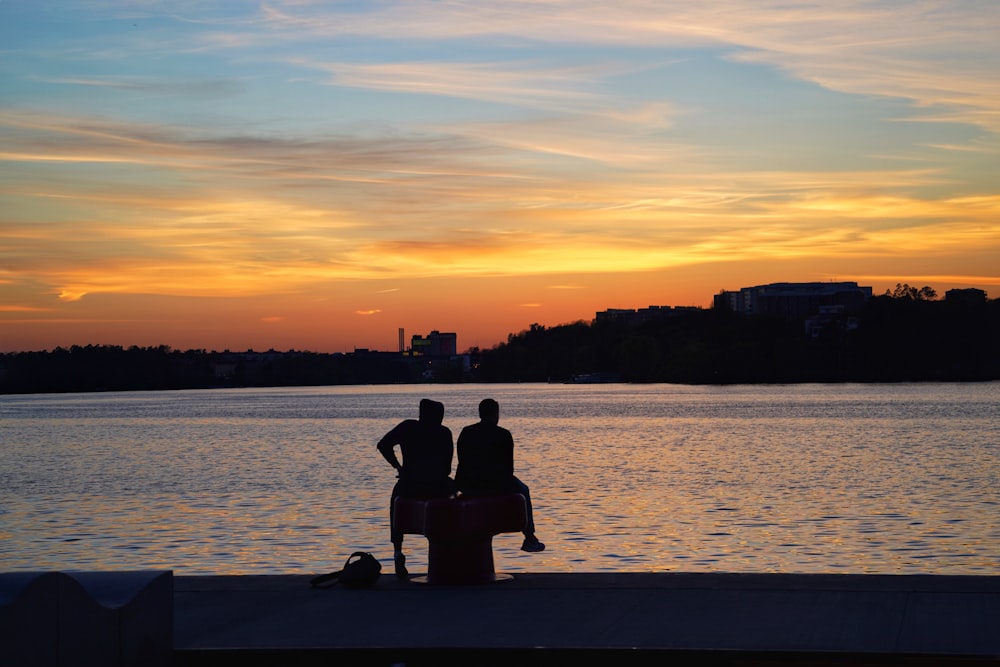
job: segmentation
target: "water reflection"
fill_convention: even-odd
[[[0,397],[0,514],[0,554],[6,570],[171,568],[180,573],[316,573],[340,564],[354,550],[370,550],[387,561],[391,553],[385,507],[394,478],[373,447],[385,429],[413,413],[424,394],[446,403],[445,423],[455,432],[477,419],[476,405],[486,394],[498,398],[517,445],[518,474],[532,489],[540,535],[548,550],[531,556],[520,551],[520,534],[496,537],[497,568],[510,571],[743,571],[995,574],[1000,570],[999,383],[968,385],[830,385],[744,387],[549,385],[365,387]],[[423,544],[410,548],[411,572],[425,567]]]

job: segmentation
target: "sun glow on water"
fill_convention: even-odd
[[[665,385],[456,385],[230,390],[0,397],[5,446],[0,452],[3,523],[0,554],[9,569],[114,569],[169,568],[180,574],[229,573],[316,573],[361,549],[389,558],[386,503],[395,478],[373,445],[398,420],[415,416],[417,401],[426,394],[446,403],[445,424],[455,432],[476,419],[476,404],[487,394],[501,401],[501,423],[515,434],[517,474],[531,487],[540,538],[549,546],[545,553],[528,555],[519,551],[520,535],[500,535],[493,540],[498,569],[541,571],[718,571],[993,574],[999,570],[997,526],[1000,424],[995,413],[1000,383],[963,385],[842,385],[697,387]],[[426,542],[416,535],[406,539],[411,571],[425,566]]]

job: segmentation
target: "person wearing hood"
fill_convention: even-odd
[[[422,399],[419,404],[419,418],[404,420],[382,437],[376,446],[379,452],[397,472],[398,479],[393,489],[390,501],[390,538],[393,545],[395,573],[399,578],[406,578],[405,557],[402,548],[404,534],[395,527],[395,499],[400,496],[425,499],[450,496],[455,493],[454,482],[450,476],[454,451],[452,432],[443,425],[444,407],[442,403],[428,399]],[[398,445],[402,456],[402,462],[398,458],[395,449]]]

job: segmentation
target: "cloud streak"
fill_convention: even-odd
[[[1000,83],[995,75],[1000,53],[995,37],[1000,31],[1000,7],[989,3],[942,0],[904,4],[887,0],[851,0],[835,3],[800,3],[791,7],[784,1],[725,0],[696,4],[667,4],[631,0],[611,5],[595,2],[516,2],[490,3],[390,2],[364,13],[330,12],[319,4],[271,3],[263,8],[263,22],[290,41],[301,38],[303,31],[314,39],[336,39],[361,36],[383,40],[422,41],[476,39],[509,39],[531,44],[580,45],[653,49],[690,47],[730,49],[735,60],[771,64],[795,76],[841,92],[904,98],[942,120],[980,124],[996,132],[1000,118]],[[358,85],[357,72],[382,70],[372,85],[412,90],[421,86],[440,87],[448,77],[406,79],[407,66],[378,65],[354,70],[347,77]],[[463,73],[462,66],[450,66],[451,74]]]

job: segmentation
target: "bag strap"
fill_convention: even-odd
[[[315,577],[310,580],[310,586],[313,588],[329,588],[336,584],[343,573],[345,569],[341,569],[333,572]],[[360,560],[372,556],[367,552],[358,551],[351,554],[345,563],[345,568],[350,565],[352,560],[356,558]]]
[[[335,585],[342,574],[344,570],[338,570],[333,572],[315,577],[310,580],[310,587],[315,588],[327,588]]]

